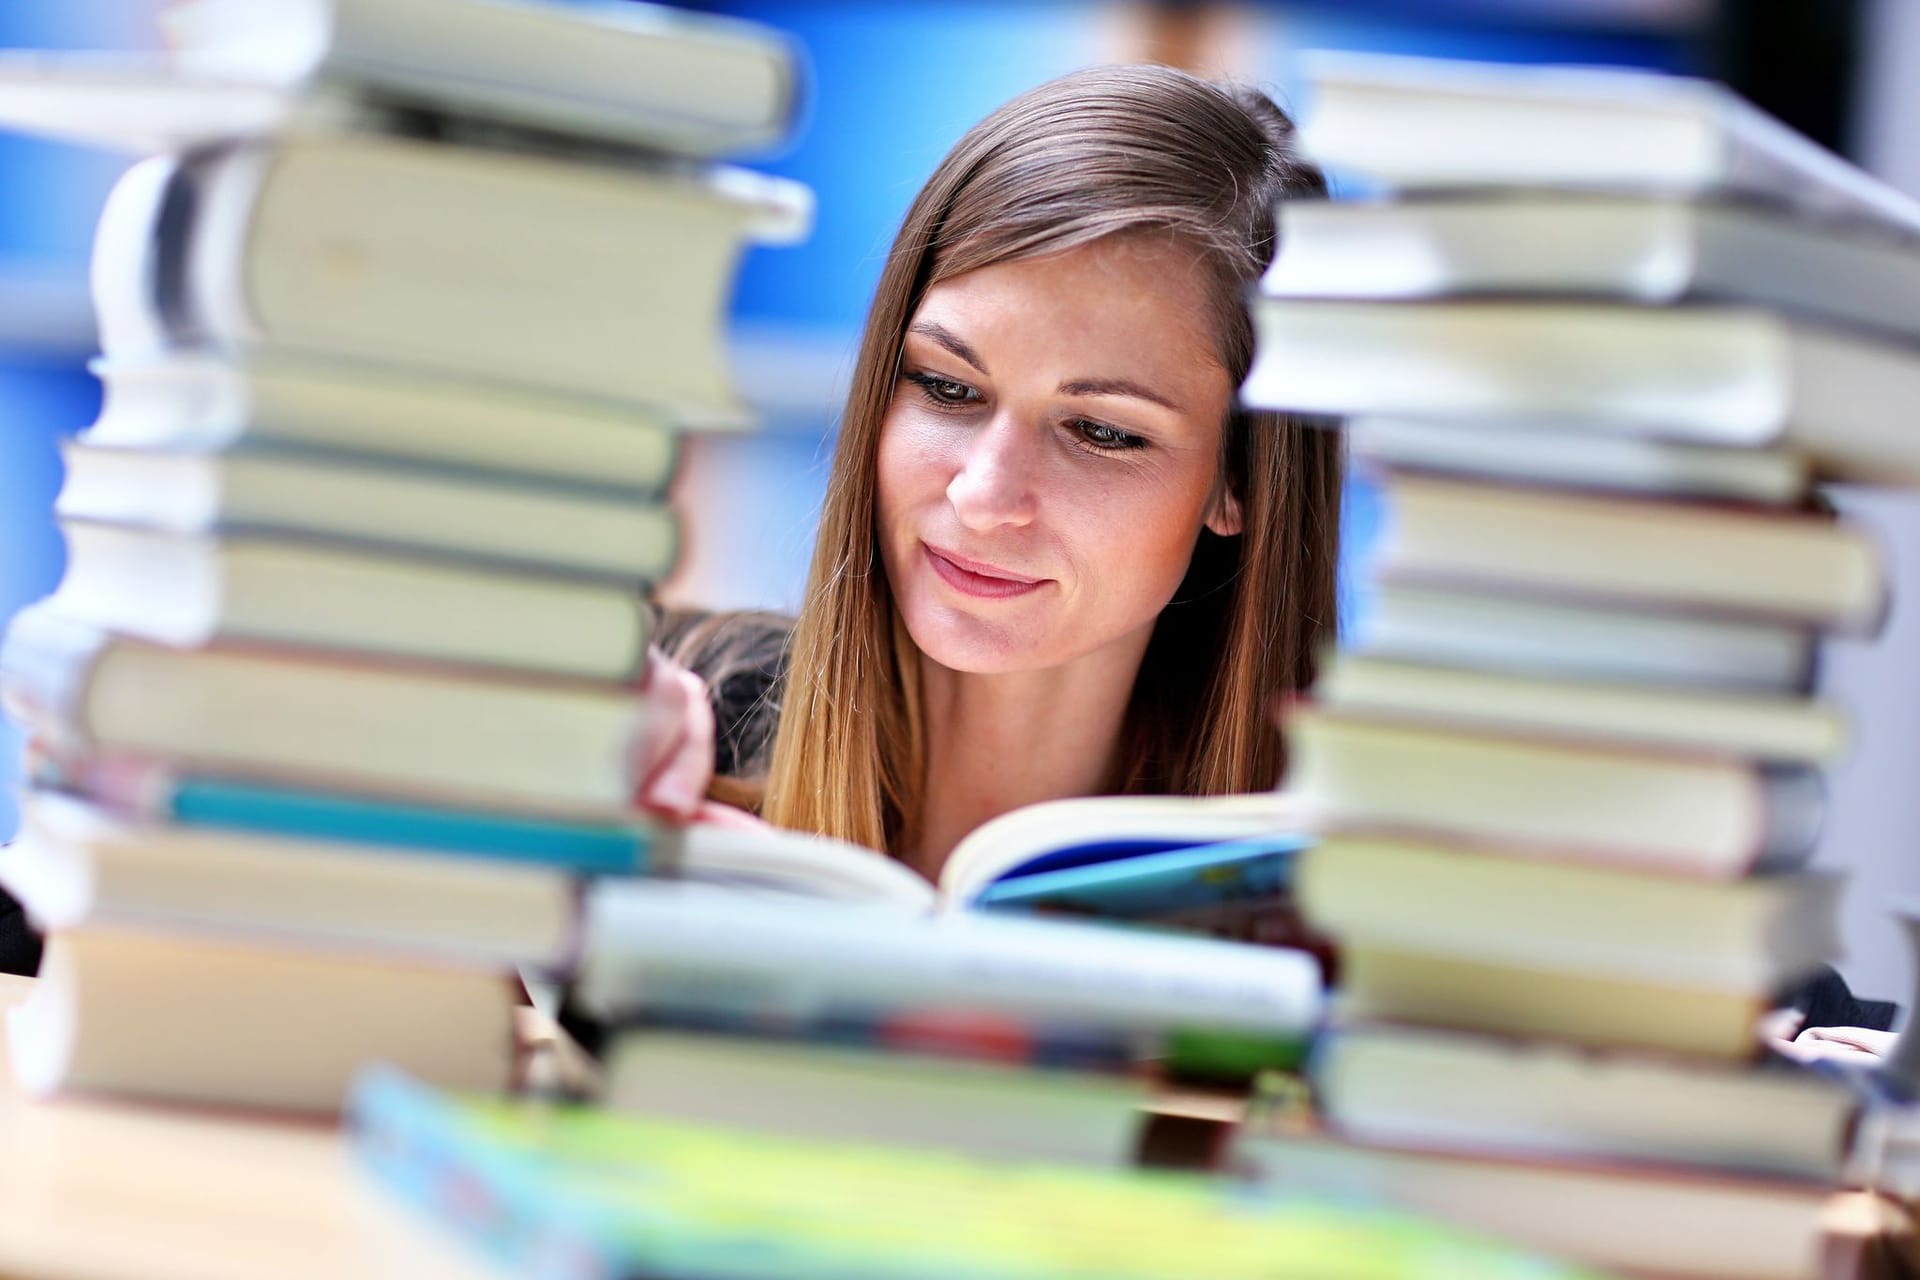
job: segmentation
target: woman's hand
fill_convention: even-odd
[[[1801,1028],[1803,1017],[1794,1009],[1777,1010],[1762,1021],[1762,1035],[1769,1047],[1782,1055],[1800,1062],[1835,1061],[1872,1065],[1879,1064],[1891,1051],[1898,1033],[1847,1026]]]
[[[661,817],[686,822],[700,816],[714,771],[716,722],[706,687],[700,677],[655,650],[650,650],[648,671],[637,692],[645,713],[646,731],[634,755],[635,799],[640,806]]]

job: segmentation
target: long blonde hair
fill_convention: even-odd
[[[916,840],[926,754],[916,649],[907,635],[880,564],[876,531],[877,447],[908,326],[929,286],[991,264],[1066,251],[1111,235],[1151,230],[1192,250],[1211,278],[1222,363],[1237,386],[1252,361],[1252,334],[1244,298],[1272,257],[1274,203],[1284,197],[1325,194],[1321,174],[1291,153],[1292,123],[1263,95],[1161,67],[1127,66],[1081,71],[1050,82],[1009,101],[969,131],[943,160],[911,205],[882,272],[853,371],[802,611],[796,625],[761,811],[773,823],[897,851]],[[1241,534],[1225,539],[1203,530],[1184,583],[1155,626],[1127,714],[1114,790],[1204,794],[1254,790],[1275,784],[1284,759],[1269,713],[1277,698],[1311,683],[1316,653],[1333,634],[1340,492],[1339,439],[1282,415],[1235,411],[1223,435],[1222,468],[1244,515]]]

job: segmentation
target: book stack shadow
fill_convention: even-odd
[[[203,0],[172,6],[174,56],[163,65],[78,57],[9,66],[9,124],[149,151],[118,183],[100,220],[93,265],[105,400],[99,420],[70,443],[57,510],[69,561],[56,593],[19,615],[0,655],[7,709],[30,738],[32,784],[18,840],[0,852],[0,881],[50,935],[39,984],[7,1026],[14,1076],[30,1093],[105,1092],[219,1105],[331,1111],[361,1063],[380,1058],[447,1087],[501,1089],[514,1073],[519,974],[563,967],[574,953],[582,878],[645,871],[653,834],[630,803],[651,618],[649,587],[675,567],[681,524],[666,499],[680,433],[747,424],[728,382],[724,330],[734,270],[747,245],[802,234],[811,210],[806,190],[716,160],[781,138],[793,114],[795,55],[773,32],[639,5],[588,9],[512,4],[333,5],[327,21],[292,22],[328,7]]]
[[[1303,143],[1323,163],[1385,183],[1385,198],[1283,205],[1278,256],[1255,303],[1259,350],[1244,397],[1259,406],[1342,417],[1385,509],[1358,624],[1290,717],[1290,789],[1313,808],[1322,835],[1297,868],[1301,912],[1340,945],[1341,991],[1312,1072],[1325,1128],[1308,1133],[1250,1132],[1238,1154],[1276,1187],[1359,1190],[1586,1263],[1668,1275],[1818,1275],[1823,1204],[1849,1177],[1854,1093],[1762,1051],[1761,1018],[1838,952],[1835,876],[1807,869],[1826,803],[1819,770],[1844,748],[1846,719],[1813,692],[1821,637],[1871,635],[1888,605],[1882,549],[1823,505],[1817,481],[1910,482],[1920,453],[1902,420],[1920,387],[1920,217],[1907,201],[1713,85],[1632,72],[1500,68],[1391,59],[1326,59]]]

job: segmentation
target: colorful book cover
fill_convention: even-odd
[[[1296,1275],[1328,1280],[1379,1280],[1454,1275],[1486,1280],[1567,1280],[1585,1274],[1444,1227],[1363,1205],[1260,1199],[1199,1176],[1151,1172],[1112,1173],[770,1137],[663,1122],[584,1107],[443,1096],[388,1070],[361,1077],[347,1119],[360,1160],[391,1190],[521,1275],[591,1280],[669,1275],[694,1280],[892,1280],[909,1275],[929,1280],[1234,1280]]]
[[[879,1054],[916,1055],[1029,1066],[1037,1068],[1131,1074],[1158,1048],[1147,1038],[1100,1026],[1042,1022],[981,1010],[901,1006],[890,1009],[844,1004],[824,1008],[802,1018],[771,1009],[759,1013],[697,1008],[653,1008],[619,1026],[622,1031],[669,1030],[757,1040],[793,1041],[866,1050]]]
[[[977,903],[982,909],[1093,916],[1118,919],[1145,919],[1219,904],[1275,897],[1289,888],[1295,856],[1311,842],[1299,834],[1277,834],[1194,846],[1156,843],[1060,850],[1048,859],[1052,869],[1030,870],[997,881],[982,891]]]

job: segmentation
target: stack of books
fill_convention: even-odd
[[[16,620],[0,657],[8,709],[31,737],[36,782],[17,843],[0,853],[0,881],[52,935],[39,986],[8,1027],[16,1077],[30,1091],[93,1090],[272,1108],[336,1108],[357,1065],[376,1056],[450,1085],[498,1089],[514,1070],[515,970],[563,965],[575,946],[579,876],[643,869],[652,835],[631,810],[652,584],[675,565],[680,523],[664,501],[680,431],[742,422],[727,376],[723,330],[734,267],[748,242],[798,235],[811,209],[805,189],[717,164],[715,156],[780,137],[794,111],[794,54],[772,32],[638,5],[592,9],[506,0],[407,0],[396,3],[195,0],[172,7],[175,56],[161,64],[81,57],[0,62],[0,122],[156,150],[122,179],[101,219],[93,268],[106,396],[100,420],[71,444],[58,512],[71,554],[60,589]]]
[[[1320,1101],[1333,1134],[1252,1136],[1241,1152],[1279,1186],[1358,1187],[1588,1262],[1665,1274],[1816,1275],[1820,1207],[1846,1168],[1854,1102],[1832,1081],[1763,1063],[1756,1023],[1794,983],[1837,954],[1835,879],[1805,869],[1824,807],[1819,770],[1844,745],[1843,717],[1810,692],[1821,635],[1871,632],[1887,607],[1884,563],[1872,539],[1826,511],[1811,485],[1820,478],[1912,479],[1920,453],[1903,420],[1920,385],[1920,211],[1714,85],[1631,72],[1483,67],[1393,59],[1330,59],[1317,66],[1318,109],[1302,133],[1316,159],[1385,180],[1395,199],[1282,206],[1279,253],[1257,302],[1258,356],[1244,396],[1259,406],[1346,417],[1356,454],[1378,470],[1386,511],[1366,617],[1289,720],[1292,791],[1316,811],[1323,835],[1297,869],[1302,912],[1341,946],[1340,1020],[1315,1064]]]
[[[1124,1166],[1137,1160],[1154,1082],[1169,1079],[1241,1087],[1263,1068],[1298,1068],[1321,1013],[1320,966],[1306,952],[1092,923],[953,914],[927,920],[869,903],[808,904],[721,886],[634,879],[601,881],[590,888],[575,1001],[597,1031],[604,1068],[597,1095],[613,1108],[770,1134],[895,1146],[943,1148],[1002,1158]]]

